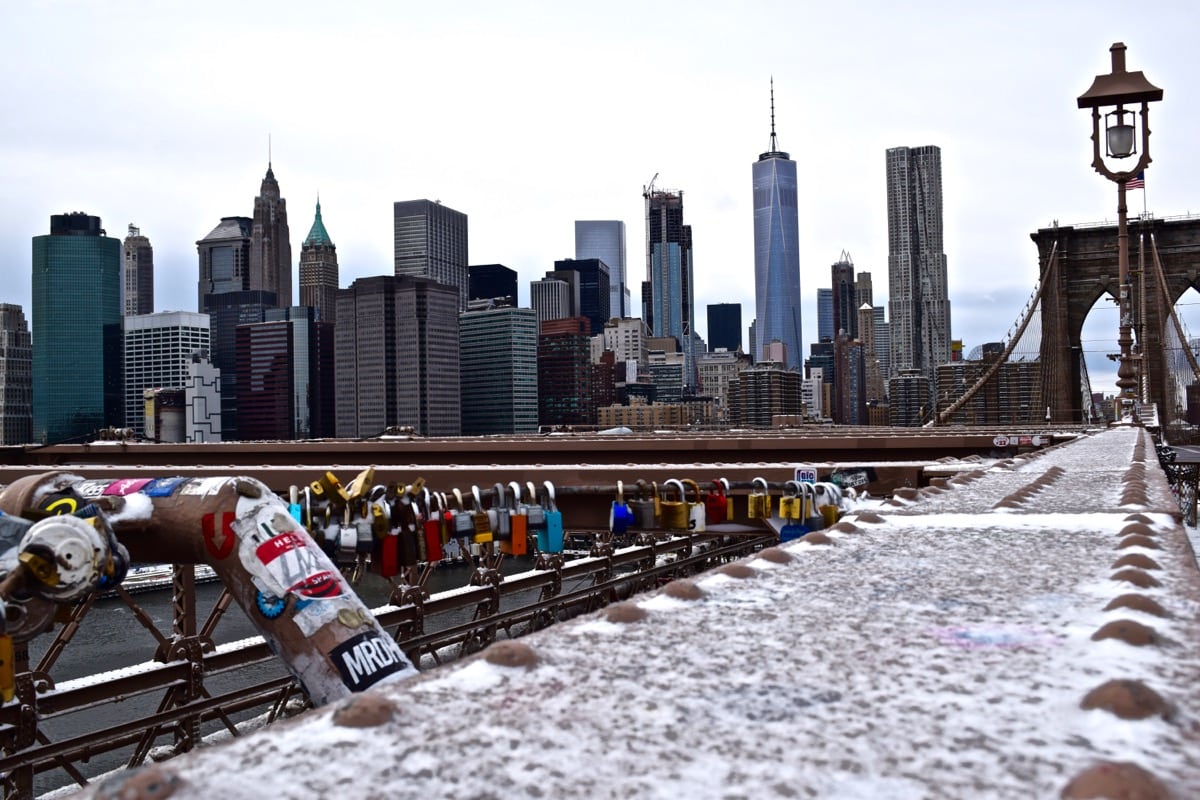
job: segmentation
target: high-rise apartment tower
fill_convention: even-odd
[[[888,199],[890,368],[893,375],[917,369],[931,386],[936,382],[936,367],[950,360],[950,305],[947,286],[947,263],[943,248],[943,205],[940,149],[936,146],[890,148],[886,154]]]

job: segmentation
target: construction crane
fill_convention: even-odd
[[[654,184],[659,174],[657,171],[650,181],[648,185],[643,187],[643,198],[649,198],[653,194],[654,188]]]

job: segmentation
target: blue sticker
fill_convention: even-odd
[[[166,497],[173,494],[180,484],[189,479],[184,477],[174,477],[172,478],[166,478],[154,479],[140,491],[150,497]]]

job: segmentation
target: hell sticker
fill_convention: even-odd
[[[293,592],[303,597],[316,598],[328,598],[338,596],[341,592],[338,575],[328,568],[328,563],[321,552],[309,546],[305,539],[298,532],[290,531],[273,537],[259,545],[254,552],[273,578],[288,592]]]

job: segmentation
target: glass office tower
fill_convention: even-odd
[[[769,150],[761,154],[752,167],[754,207],[756,347],[755,360],[762,360],[763,351],[775,341],[784,344],[787,367],[800,368],[803,356],[802,350],[798,237],[797,168],[787,153],[779,150],[775,129],[772,90],[772,118]]]
[[[51,232],[32,239],[33,440],[46,443],[87,440],[100,428],[123,425],[122,322],[121,287],[122,241],[106,235],[99,217],[77,212],[51,216]]]

